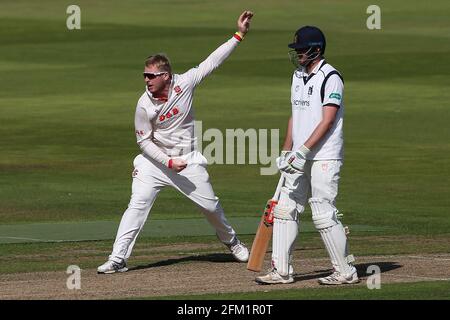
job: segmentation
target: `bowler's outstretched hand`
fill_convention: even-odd
[[[250,27],[250,23],[253,16],[254,15],[252,11],[244,11],[239,17],[237,22],[238,30],[243,36],[247,33]]]

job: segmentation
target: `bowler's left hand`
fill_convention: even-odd
[[[237,22],[238,30],[244,37],[246,33],[247,33],[250,27],[251,18],[252,18],[254,14],[253,13],[252,11],[244,11],[239,17]]]

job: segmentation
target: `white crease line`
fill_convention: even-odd
[[[395,259],[407,258],[411,258],[430,259],[437,259],[450,260],[450,257],[449,259],[441,258],[437,258],[431,255],[429,256],[420,256],[408,255],[401,254],[397,255],[386,255],[366,256],[356,256],[356,262],[357,262],[361,260],[368,261],[376,259],[397,258]],[[442,254],[435,254],[438,255],[444,255]]]
[[[25,240],[41,242],[68,242],[81,241],[79,240],[60,240],[42,239],[29,238],[21,237],[10,237],[0,236],[0,239],[8,239],[21,240]]]
[[[41,239],[28,238],[22,237],[7,237],[4,236],[0,237],[0,238],[7,239],[23,240],[40,241],[42,242],[49,241],[51,240]]]
[[[410,278],[430,280],[439,281],[450,281],[450,278],[439,278],[420,276],[400,275],[383,273],[382,273],[382,276],[389,276],[399,278],[404,278],[402,277]]]
[[[407,277],[405,278],[421,279],[439,281],[450,281],[450,278],[438,278],[422,276],[401,275],[398,275],[389,273],[390,270],[381,273],[382,276],[386,276],[385,275],[398,278]],[[305,274],[300,273],[296,274],[295,275],[299,276],[311,274],[318,273],[317,271],[311,271],[313,272],[303,273]],[[357,275],[361,278],[367,277],[365,276],[370,276],[370,274],[359,274]],[[325,268],[323,269],[329,268],[324,266],[315,265],[312,267],[319,268]]]
[[[450,261],[450,258],[446,259],[448,258],[442,258],[434,257],[430,256],[432,257],[420,256],[406,256],[409,258],[421,259],[428,260],[445,261]]]

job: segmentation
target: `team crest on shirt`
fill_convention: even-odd
[[[313,91],[313,86],[310,86],[308,90],[308,95],[312,95]]]
[[[298,91],[300,87],[298,84],[295,88],[295,92],[299,92]]]
[[[180,86],[176,86],[175,85],[174,90],[177,95],[181,93],[182,91],[181,87]]]

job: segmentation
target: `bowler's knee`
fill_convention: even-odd
[[[139,211],[148,209],[151,205],[151,202],[149,198],[139,194],[133,194],[131,198],[129,203],[128,206],[129,209],[134,209],[139,210]]]
[[[201,209],[205,212],[211,214],[221,214],[223,213],[223,209],[220,204],[218,200],[216,201],[209,201],[201,205]]]

